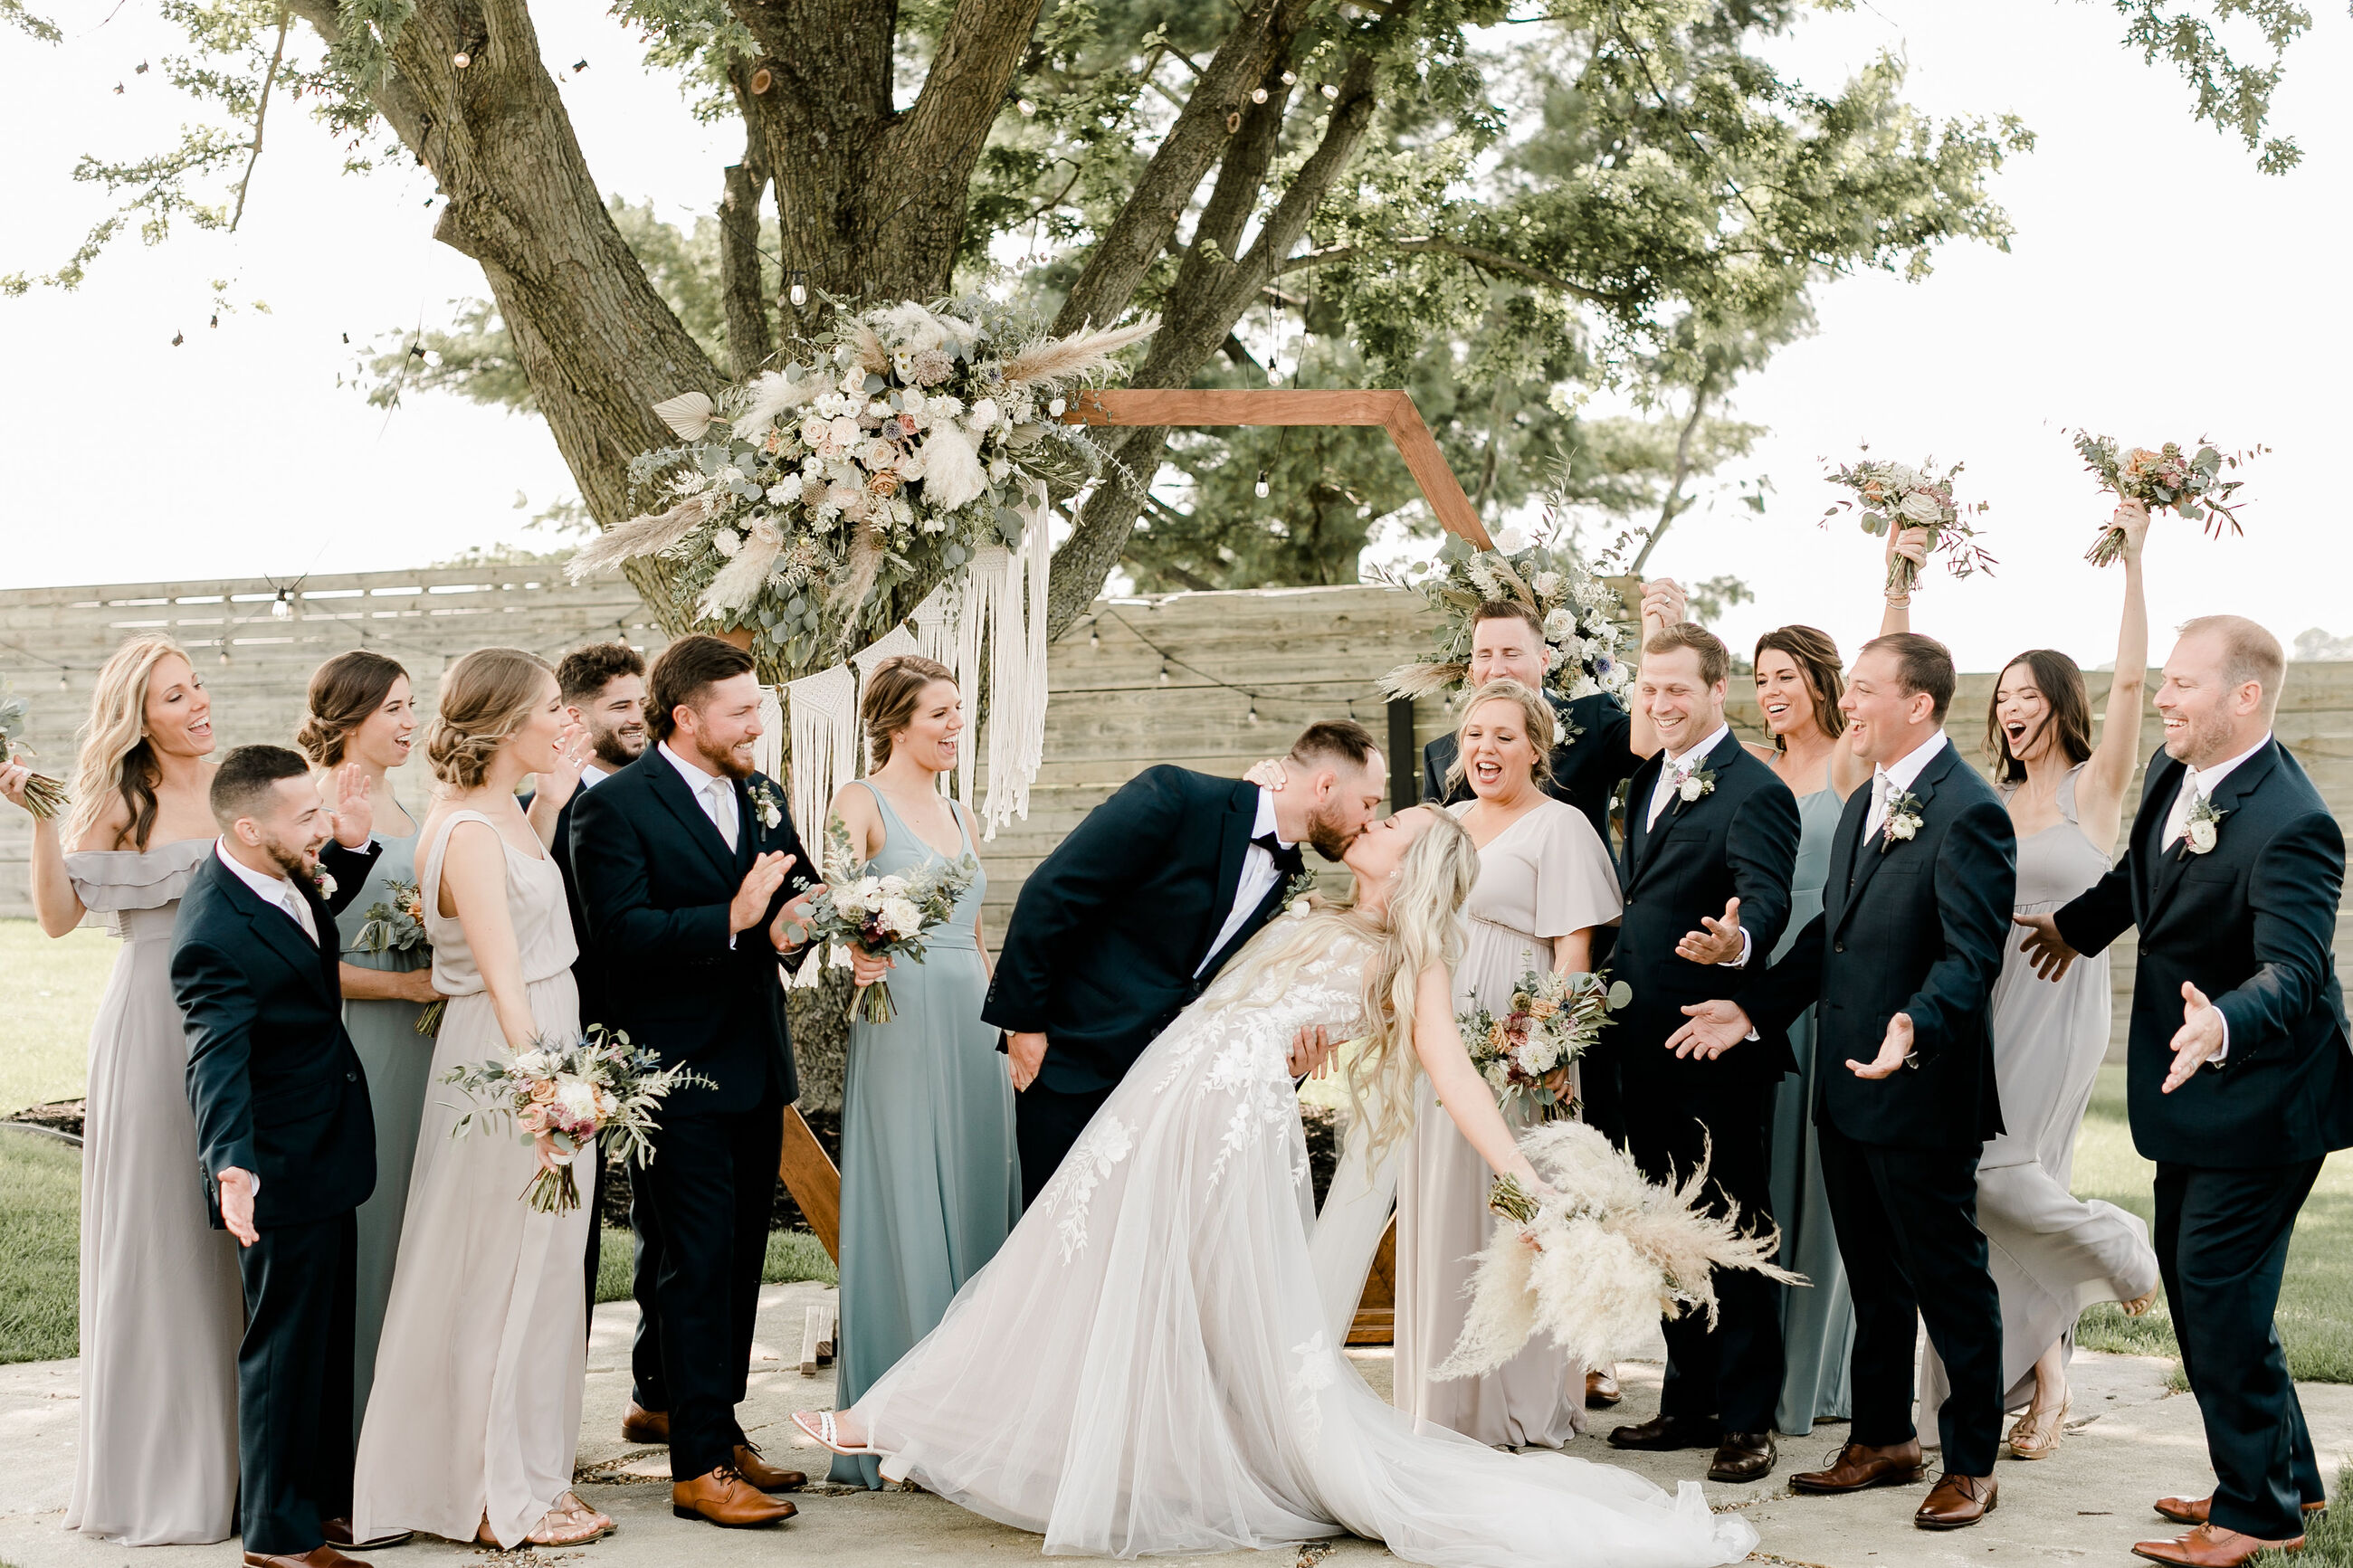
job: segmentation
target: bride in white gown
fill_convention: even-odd
[[[1551,1452],[1510,1455],[1444,1431],[1425,1436],[1362,1383],[1326,1329],[1308,1252],[1313,1193],[1287,1050],[1303,1026],[1359,1039],[1349,1089],[1376,1142],[1403,1134],[1421,1072],[1488,1163],[1536,1184],[1455,1030],[1451,971],[1464,945],[1459,912],[1477,876],[1476,849],[1451,816],[1418,806],[1374,826],[1346,853],[1359,890],[1356,903],[1275,920],[1138,1059],[1000,1251],[957,1295],[942,1322],[846,1413],[796,1415],[804,1430],[838,1452],[881,1454],[885,1478],[912,1480],[985,1516],[1044,1535],[1047,1553],[1124,1556],[1257,1548],[1348,1533],[1383,1541],[1398,1558],[1451,1568],[1513,1568],[1569,1563],[1599,1568],[1701,1568],[1741,1560],[1758,1539],[1746,1521],[1712,1515],[1695,1481],[1673,1497],[1630,1472]]]

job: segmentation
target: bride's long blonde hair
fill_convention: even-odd
[[[1479,855],[1469,833],[1451,813],[1422,806],[1430,820],[1405,853],[1393,877],[1384,909],[1366,910],[1355,897],[1315,904],[1305,916],[1279,916],[1250,941],[1204,996],[1207,1001],[1261,995],[1271,1001],[1306,963],[1324,953],[1344,932],[1373,946],[1376,959],[1366,966],[1362,994],[1364,1030],[1345,1076],[1351,1104],[1375,1160],[1410,1129],[1419,1063],[1412,1033],[1420,977],[1436,964],[1451,975],[1462,958],[1466,938],[1461,912],[1478,877]]]

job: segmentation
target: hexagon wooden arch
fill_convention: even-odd
[[[1408,393],[1399,390],[1268,389],[1113,389],[1080,394],[1063,416],[1063,423],[1113,426],[1378,426],[1387,431],[1437,519],[1446,530],[1482,550],[1492,548],[1492,541]]]

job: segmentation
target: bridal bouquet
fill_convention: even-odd
[[[1588,1123],[1564,1120],[1525,1133],[1519,1142],[1543,1181],[1534,1194],[1510,1175],[1495,1180],[1490,1204],[1503,1217],[1473,1271],[1471,1304],[1461,1338],[1436,1374],[1442,1379],[1478,1375],[1503,1365],[1540,1329],[1573,1361],[1604,1365],[1647,1342],[1662,1315],[1689,1308],[1715,1318],[1715,1268],[1751,1268],[1782,1283],[1803,1284],[1804,1279],[1773,1265],[1778,1233],[1743,1234],[1736,1209],[1720,1216],[1707,1212],[1703,1193],[1709,1167],[1706,1157],[1679,1184],[1656,1185],[1645,1178],[1632,1159]]]
[[[870,863],[859,860],[847,826],[838,813],[828,817],[823,859],[826,890],[813,904],[810,929],[814,940],[846,945],[853,943],[875,957],[906,956],[923,963],[925,936],[951,918],[958,899],[977,874],[977,860],[968,853],[952,860],[942,859],[911,874],[873,874]],[[887,977],[858,989],[852,995],[849,1016],[874,1024],[891,1023],[894,1015]]]
[[[20,738],[27,721],[27,706],[24,699],[9,693],[0,686],[0,766],[23,760],[28,752]],[[46,820],[57,816],[69,802],[68,792],[58,781],[38,773],[29,773],[26,783],[25,804],[37,818]]]
[[[1541,623],[1546,646],[1544,687],[1557,700],[1573,700],[1601,692],[1618,696],[1631,681],[1634,671],[1627,658],[1623,602],[1617,588],[1588,568],[1565,544],[1548,545],[1513,527],[1497,534],[1493,549],[1481,552],[1451,534],[1441,544],[1433,562],[1417,563],[1401,576],[1369,567],[1366,580],[1419,595],[1440,619],[1433,658],[1397,667],[1383,677],[1382,689],[1392,697],[1417,697],[1446,690],[1462,683],[1468,675],[1474,613],[1482,602],[1504,601],[1527,606]],[[1563,744],[1575,740],[1577,731],[1558,713]]]
[[[1479,1006],[1461,1012],[1457,1019],[1471,1058],[1495,1092],[1506,1112],[1520,1107],[1532,1121],[1566,1114],[1575,1103],[1567,1087],[1569,1066],[1584,1054],[1609,1021],[1608,1014],[1630,1001],[1631,990],[1624,982],[1609,983],[1606,972],[1573,974],[1531,970],[1515,984],[1506,1013],[1500,1017]]]
[[[2223,468],[2233,468],[2267,449],[2259,445],[2251,451],[2224,454],[2202,437],[2194,453],[2187,453],[2179,443],[2168,442],[2156,449],[2137,447],[2122,451],[2115,439],[2078,430],[2073,442],[2088,470],[2098,478],[2104,489],[2124,500],[2140,500],[2150,511],[2169,508],[2187,520],[2200,521],[2218,538],[2225,521],[2235,534],[2242,531],[2230,498],[2244,481],[2221,479]],[[2105,527],[2084,558],[2104,567],[2120,557],[2126,541],[2122,530],[2110,526]]]
[[[1932,534],[1928,552],[1945,551],[1952,575],[1963,578],[1978,570],[1990,571],[1995,560],[1976,542],[1976,531],[1967,521],[1968,514],[1987,510],[1984,501],[1962,507],[1954,500],[1954,481],[1964,467],[1958,463],[1939,473],[1931,461],[1920,467],[1866,459],[1832,471],[1830,481],[1855,491],[1855,500],[1837,501],[1824,515],[1824,521],[1846,510],[1858,510],[1863,531],[1877,537],[1912,528],[1925,528]],[[1890,561],[1885,590],[1892,595],[1907,595],[1916,583],[1921,567],[1905,556],[1895,554]]]
[[[510,1118],[527,1142],[546,1135],[553,1146],[553,1168],[539,1170],[521,1196],[540,1213],[566,1213],[580,1206],[580,1193],[570,1170],[578,1152],[603,1142],[616,1164],[649,1164],[654,1112],[670,1091],[683,1085],[712,1087],[712,1079],[681,1066],[663,1068],[657,1051],[631,1049],[626,1034],[608,1032],[599,1026],[566,1047],[550,1046],[542,1038],[506,1058],[452,1067],[442,1078],[477,1101],[491,1101],[461,1115],[452,1135],[487,1128],[499,1118]]]
[[[415,881],[386,880],[390,901],[375,901],[364,913],[364,923],[354,944],[364,952],[379,954],[389,952],[417,955],[420,968],[430,963],[431,946],[424,927],[420,888]],[[424,1006],[415,1026],[417,1035],[437,1036],[446,1007],[446,998],[438,998]]]

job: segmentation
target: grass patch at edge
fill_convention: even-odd
[[[0,1363],[69,1358],[78,1354],[78,1297],[80,1155],[72,1146],[34,1135],[12,1131],[0,1134]]]
[[[769,1233],[763,1279],[765,1284],[811,1280],[838,1286],[838,1270],[816,1235],[805,1230],[779,1230]],[[596,1300],[599,1304],[628,1298],[633,1251],[630,1233],[627,1230],[609,1226],[603,1228]]]

